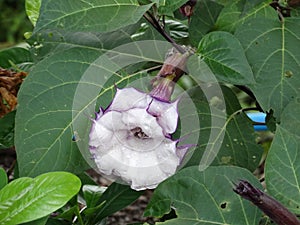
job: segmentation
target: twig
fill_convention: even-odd
[[[182,54],[183,54],[187,51],[186,50],[176,43],[169,35],[161,26],[154,16],[149,12],[146,12],[144,15],[144,17],[159,33],[169,42]]]
[[[242,180],[235,186],[236,187],[232,190],[242,197],[250,201],[255,205],[268,216],[269,216],[271,220],[272,220],[279,225],[300,225],[300,222],[296,216],[292,213],[284,206],[280,203],[268,195],[257,188],[253,187],[248,181]]]

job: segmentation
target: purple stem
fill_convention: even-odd
[[[257,188],[253,187],[248,181],[242,180],[235,186],[236,187],[232,190],[242,197],[250,201],[255,205],[268,216],[269,216],[271,220],[272,220],[279,225],[300,225],[300,222],[296,216],[292,213],[284,206],[280,203],[268,195]]]

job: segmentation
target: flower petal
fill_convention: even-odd
[[[176,172],[177,167],[179,164],[179,159],[176,154],[176,143],[170,140],[171,141],[163,142],[155,152],[152,152],[152,155],[150,154],[138,157],[140,162],[139,164],[139,168],[129,167],[127,174],[127,176],[131,181],[131,188],[136,190],[151,189],[156,187],[160,183]]]
[[[146,108],[151,100],[145,93],[141,92],[134,88],[126,88],[122,89],[117,89],[117,91],[113,100],[110,106],[109,106],[107,110],[121,111],[125,111],[130,109],[133,108]]]
[[[188,151],[190,148],[196,146],[194,145],[186,145],[178,147],[177,148],[176,153],[180,160],[181,163],[182,161],[186,155]]]
[[[117,111],[110,111],[105,113],[104,113],[102,117],[98,120],[98,123],[100,123],[108,129],[114,132],[121,129],[126,129],[126,127],[122,122],[122,113],[121,113]]]
[[[135,151],[122,146],[115,145],[112,150],[109,151],[101,157],[98,156],[95,161],[101,172],[109,176],[120,177],[124,181],[131,185],[131,188],[136,190],[151,189],[156,187],[161,182],[175,173],[180,161],[176,154],[176,142],[171,140],[167,140],[160,143],[160,146],[152,151]]]
[[[178,119],[178,100],[175,101],[171,103],[160,101],[156,99],[153,99],[153,100],[150,104],[147,110],[151,115],[157,116],[158,123],[163,129],[166,134],[171,134],[175,132],[177,127]]]
[[[119,112],[113,111],[109,111],[111,112],[104,113],[103,115],[99,114],[97,115],[95,120],[93,122],[91,130],[89,136],[89,144],[92,149],[96,148],[104,145],[108,147],[112,144],[111,140],[117,131],[121,129],[126,129],[125,125],[123,124],[121,120],[122,114]]]
[[[89,135],[89,145],[91,149],[97,148],[105,143],[109,142],[112,139],[113,133],[112,131],[108,129],[100,123],[96,121],[94,121]]]
[[[150,114],[144,109],[143,109],[136,108],[132,109],[122,113],[122,122],[127,125],[127,129],[130,130],[139,126],[142,130],[148,137],[153,138],[160,138],[158,139],[164,138],[163,130],[162,129],[159,125],[156,120],[156,117],[154,117]]]

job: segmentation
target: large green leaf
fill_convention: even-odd
[[[191,17],[189,29],[189,37],[191,42],[194,46],[198,46],[199,41],[200,41],[205,34],[214,29],[214,26],[217,18],[219,14],[223,7],[223,6],[211,0],[199,0],[201,1],[197,1],[197,3],[194,9],[193,13]]]
[[[38,219],[46,216],[58,209],[67,203],[67,201],[73,197],[79,190],[81,185],[80,179],[72,174],[64,172],[53,172],[51,173],[43,174],[33,179],[26,177],[20,178],[13,181],[0,190],[0,207],[1,211],[0,218],[0,225],[11,225],[18,224]]]
[[[256,140],[257,136],[254,130],[252,122],[246,115],[244,112],[241,112],[241,107],[236,95],[231,89],[224,87],[222,88],[226,104],[227,120],[227,124],[225,136],[220,153],[222,155],[217,157],[219,164],[231,164],[247,168],[252,171],[256,169],[260,161],[263,151],[260,145],[257,144]]]
[[[198,165],[202,168],[202,165],[234,165],[246,168],[252,171],[257,167],[263,152],[261,148],[255,141],[256,137],[252,124],[248,117],[241,111],[241,107],[238,100],[233,92],[228,87],[222,87],[221,92],[223,99],[214,95],[210,102],[210,104],[202,92],[215,92],[215,88],[209,89],[205,89],[203,84],[202,91],[198,88],[194,90],[190,90],[192,98],[197,109],[197,113],[199,118],[200,126],[198,127],[199,137],[197,148],[192,152],[193,154],[187,165]],[[183,117],[191,117],[191,122],[195,124],[195,120],[192,111],[191,114],[186,113]],[[224,108],[221,108],[217,105],[222,105],[222,101],[224,101]],[[182,136],[187,136],[191,134],[187,133],[182,134]]]
[[[35,27],[34,34],[44,29],[59,30],[78,32],[86,31],[87,32],[106,32],[116,30],[131,24],[138,22],[145,12],[150,8],[152,4],[140,6],[137,0],[117,0],[113,1],[109,0],[95,0],[91,1],[77,0],[66,0],[59,2],[55,0],[50,0],[46,1],[43,1],[40,9],[40,15]]]
[[[217,20],[216,25],[216,29],[230,32],[234,32],[237,26],[244,23],[246,19],[253,18],[261,18],[262,20],[267,17],[275,17],[276,13],[274,9],[269,6],[270,0],[260,1],[262,0],[254,0],[250,1],[244,0],[237,0],[233,1],[230,1],[228,5],[227,3],[224,8],[221,12]]]
[[[253,74],[247,60],[243,49],[239,41],[234,36],[229,33],[220,31],[215,31],[217,32],[212,32],[206,35],[201,39],[197,52],[203,57],[204,61],[208,64],[218,80],[234,84],[250,84],[254,82]]]
[[[75,131],[71,130],[72,116],[72,106],[73,98],[78,82],[85,71],[88,67],[98,56],[99,52],[96,50],[90,50],[79,48],[74,48],[57,54],[47,58],[35,66],[28,77],[22,85],[18,97],[18,110],[16,115],[15,132],[15,142],[20,173],[20,176],[35,176],[45,172],[60,170],[75,172],[80,172],[86,169],[87,167],[77,147],[76,141],[71,141]]]
[[[299,43],[300,35],[300,29],[297,28],[300,26],[300,18],[287,18],[281,23],[276,17],[276,20],[266,19],[253,19],[249,20],[242,26],[238,28],[235,35],[240,41],[245,49],[245,52],[253,71],[256,83],[251,88],[263,109],[267,111],[273,108],[274,112],[274,116],[276,117],[279,122],[281,113],[288,103],[296,97],[299,92],[300,80],[299,78],[300,74],[300,47]]]
[[[18,110],[16,125],[16,144],[18,156],[20,157],[19,163],[21,175],[28,175],[33,176],[44,172],[56,170],[66,170],[76,172],[81,172],[86,168],[85,164],[77,147],[77,139],[76,131],[72,130],[72,105],[75,92],[80,79],[87,69],[101,53],[99,50],[86,47],[74,48],[62,51],[46,59],[38,64],[33,70],[29,79],[25,81],[19,93],[19,100],[20,110]],[[101,88],[101,83],[100,81],[98,92]],[[97,71],[93,76],[97,76]],[[87,115],[83,116],[88,119]],[[87,121],[87,125],[91,123]],[[100,69],[99,74],[102,74]],[[96,87],[99,84],[95,83]]]
[[[37,60],[43,59],[46,55],[47,58],[50,55],[67,50],[74,47],[81,47],[88,50],[92,49],[100,51],[108,50],[121,45],[132,41],[132,36],[139,28],[142,20],[136,24],[130,25],[124,28],[109,32],[98,32],[96,29],[92,32],[79,32],[63,30],[58,30],[48,29],[46,26],[45,29],[33,34],[29,41],[33,46],[32,52],[36,56]]]
[[[41,4],[41,0],[26,0],[25,4],[26,12],[27,15],[32,24],[35,26],[39,16],[39,13]]]
[[[200,172],[196,166],[184,169],[172,177],[161,183],[155,191],[145,211],[145,216],[151,216],[160,217],[169,212],[173,208],[176,212],[177,218],[169,220],[165,222],[156,224],[184,225],[219,224],[238,225],[242,224],[257,225],[259,221],[261,214],[258,209],[249,202],[242,199],[232,191],[233,186],[231,182],[238,182],[239,179],[245,179],[251,182],[257,187],[262,187],[257,179],[248,171],[242,168],[221,166],[217,167],[210,167],[204,171]]]
[[[140,192],[132,190],[129,185],[123,185],[116,183],[112,183],[101,196],[99,200],[98,204],[104,204],[100,208],[91,215],[89,215],[88,224],[95,224],[99,222],[106,217],[120,210],[130,204],[138,198],[143,192]]]
[[[284,204],[292,211],[299,215],[300,211],[300,163],[300,118],[299,114],[300,104],[300,100],[299,99],[290,103],[283,112],[281,124],[277,127],[275,136],[267,157],[265,172],[267,188],[268,192]]]

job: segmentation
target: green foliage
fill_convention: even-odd
[[[7,184],[8,180],[5,170],[2,168],[0,168],[0,190]]]
[[[84,211],[84,213],[88,216],[87,220],[88,224],[95,224],[110,215],[125,207],[130,204],[138,198],[142,193],[143,192],[138,192],[131,189],[130,188],[130,187],[126,185],[122,185],[117,183],[113,183],[101,196],[99,199],[98,199],[97,195],[93,195],[97,198],[93,200],[95,201],[99,200],[98,201],[99,206],[97,206],[91,207]]]
[[[197,51],[204,60],[209,66],[216,77],[220,81],[226,82],[234,84],[250,84],[254,83],[253,74],[242,47],[240,44],[239,40],[235,39],[235,37],[229,33],[221,31],[215,31],[217,32],[212,32],[204,36],[200,42]]]
[[[176,10],[182,5],[188,1],[184,0],[159,0],[159,6],[158,10],[161,15],[172,15],[175,10]]]
[[[23,40],[24,39],[23,34],[28,31],[29,31],[33,28],[32,27],[29,21],[26,16],[24,8],[24,4],[25,0],[1,0],[0,3],[0,7],[1,11],[0,16],[0,25],[1,29],[0,36],[0,49],[4,47],[5,46],[9,46],[19,42]]]
[[[189,27],[189,34],[190,40],[192,45],[197,47],[199,43],[199,42],[203,37],[206,34],[211,31],[215,29],[215,24],[218,17],[223,8],[223,6],[219,4],[214,1],[208,0],[198,0],[196,6],[194,10],[194,14],[191,18],[190,24]]]
[[[41,0],[26,0],[25,5],[26,9],[26,13],[28,17],[33,25],[34,26],[35,26],[37,21],[39,17],[39,12],[41,4]]]
[[[269,5],[270,1],[264,1],[256,0],[252,1],[242,0],[234,0],[236,1],[231,1],[227,4],[226,4],[224,8],[221,12],[217,20],[215,25],[217,29],[230,32],[234,32],[237,26],[241,25],[242,26],[244,25],[246,20],[252,18],[260,18],[263,20],[269,18],[274,18],[274,11]]]
[[[251,89],[254,93],[264,110],[268,112],[270,108],[274,110],[274,116],[280,121],[281,114],[289,102],[296,98],[299,92],[300,81],[297,76],[299,69],[300,47],[296,43],[300,36],[300,31],[294,28],[300,25],[300,18],[287,18],[282,22],[275,18],[271,19],[250,19],[237,29],[235,35],[241,42],[245,50],[245,53],[255,75],[255,84],[251,85]]]
[[[0,119],[0,149],[3,149],[11,147],[14,145],[14,135],[15,115],[15,111],[14,111],[10,113],[1,118]]]
[[[100,198],[103,193],[106,189],[105,187],[100,187],[96,185],[84,185],[82,188],[84,198],[86,202],[87,207],[90,208],[97,206],[97,203],[100,202]]]
[[[232,190],[232,182],[247,178],[255,186],[262,188],[256,178],[251,174],[259,165],[263,152],[261,146],[257,144],[257,135],[254,131],[252,121],[244,114],[249,108],[268,113],[268,124],[274,136],[270,149],[266,148],[266,165],[265,169],[266,191],[279,200],[293,212],[299,214],[300,150],[299,88],[300,82],[299,15],[293,12],[291,18],[281,18],[276,11],[269,6],[270,1],[248,0],[222,1],[198,0],[189,19],[180,14],[178,9],[187,0],[93,0],[89,1],[79,0],[49,1],[26,0],[26,13],[35,27],[29,40],[29,48],[14,47],[0,51],[0,67],[15,68],[30,72],[19,90],[17,113],[13,112],[0,119],[0,148],[16,147],[18,167],[21,178],[14,180],[8,184],[5,171],[0,169],[0,224],[15,224],[19,223],[38,224],[106,224],[106,218],[136,200],[142,193],[131,190],[128,186],[115,183],[106,188],[96,186],[84,172],[93,166],[92,156],[88,150],[89,133],[93,114],[100,107],[108,107],[115,93],[115,88],[131,86],[149,93],[151,81],[172,45],[162,40],[168,35],[178,43],[193,46],[187,64],[186,75],[179,80],[173,96],[181,98],[178,108],[180,116],[180,124],[174,136],[184,143],[194,145],[188,153],[179,172],[158,185],[144,215],[160,217],[174,209],[177,217],[157,224],[228,224],[232,225],[247,224],[271,224],[267,218],[260,221],[261,213],[250,203],[237,196]],[[241,88],[246,96],[255,100],[255,106],[240,102],[240,94],[233,86]],[[145,13],[151,13],[158,23],[153,25]],[[165,34],[153,28],[158,24],[165,28]],[[70,173],[49,171],[67,171],[78,175],[80,179]],[[77,198],[81,182],[83,187]],[[8,2],[0,1],[0,7]],[[48,216],[55,211],[57,216]],[[85,207],[82,211],[78,202]],[[12,11],[3,13],[7,16]]]
[[[32,56],[28,49],[19,47],[13,47],[1,50],[0,51],[0,66],[4,68],[12,68],[16,67],[19,69],[27,71],[32,64],[32,60],[33,62]]]
[[[136,23],[151,6],[152,4],[140,6],[137,0],[120,0],[116,1],[104,0],[95,0],[91,2],[87,2],[82,0],[75,1],[67,0],[59,3],[55,0],[51,0],[46,2],[42,2],[40,10],[41,14],[35,28],[34,32],[36,33],[46,29],[60,30],[77,32],[81,31],[86,32],[91,32],[95,31],[102,32],[112,31]],[[42,12],[48,12],[45,14]]]
[[[92,62],[96,59],[99,54],[97,50],[90,49],[85,52],[82,48],[76,47],[53,55],[43,60],[34,67],[30,75],[23,84],[19,92],[19,109],[16,116],[16,123],[15,142],[17,149],[19,168],[20,166],[20,176],[35,176],[48,171],[53,171],[62,170],[79,173],[85,170],[87,166],[77,146],[77,142],[71,140],[75,132],[72,128],[72,106],[74,94],[81,76]],[[55,74],[60,74],[59,78]],[[35,85],[38,83],[43,85]]]
[[[254,176],[246,170],[238,167],[228,167],[222,166],[209,168],[204,171],[200,172],[198,166],[186,168],[175,175],[175,176],[160,184],[156,190],[145,212],[145,216],[153,216],[160,217],[169,212],[171,207],[175,209],[177,218],[169,220],[165,222],[156,224],[174,224],[178,225],[225,224],[231,225],[238,224],[257,224],[260,218],[260,214],[257,209],[250,203],[240,199],[232,190],[232,183],[238,180],[242,177],[252,182],[257,186],[261,186]]]
[[[222,94],[224,95],[226,106],[226,114],[222,113],[222,109],[217,106],[209,106],[204,94],[199,88],[191,89],[190,94],[197,108],[198,117],[200,121],[198,146],[194,151],[189,161],[187,166],[203,164],[222,165],[234,165],[246,168],[252,171],[256,168],[260,160],[262,153],[261,147],[257,145],[255,141],[255,134],[248,117],[241,111],[241,107],[234,93],[228,87],[222,87]],[[194,123],[194,115],[185,114],[185,117],[190,117],[190,121]],[[212,153],[218,148],[220,148],[218,153],[215,157]],[[189,135],[189,131],[186,133],[182,133],[181,136]],[[211,122],[217,119],[217,123],[213,123]],[[182,98],[181,101],[184,102],[186,98]],[[220,142],[220,146],[218,146],[217,142]]]
[[[275,136],[266,161],[266,169],[265,173],[267,184],[268,192],[285,205],[292,211],[298,215],[300,211],[300,188],[300,167],[299,163],[300,157],[300,134],[299,130],[300,122],[299,112],[300,104],[299,96],[295,101],[290,102],[283,112],[281,124],[277,127]]]
[[[14,180],[3,188],[0,192],[0,206],[1,210],[0,219],[0,224],[10,225],[22,223],[38,219],[47,215],[48,215],[66,204],[69,199],[75,195],[79,191],[81,184],[80,180],[75,175],[64,172],[54,172],[43,174],[33,179],[32,178],[24,177]]]

